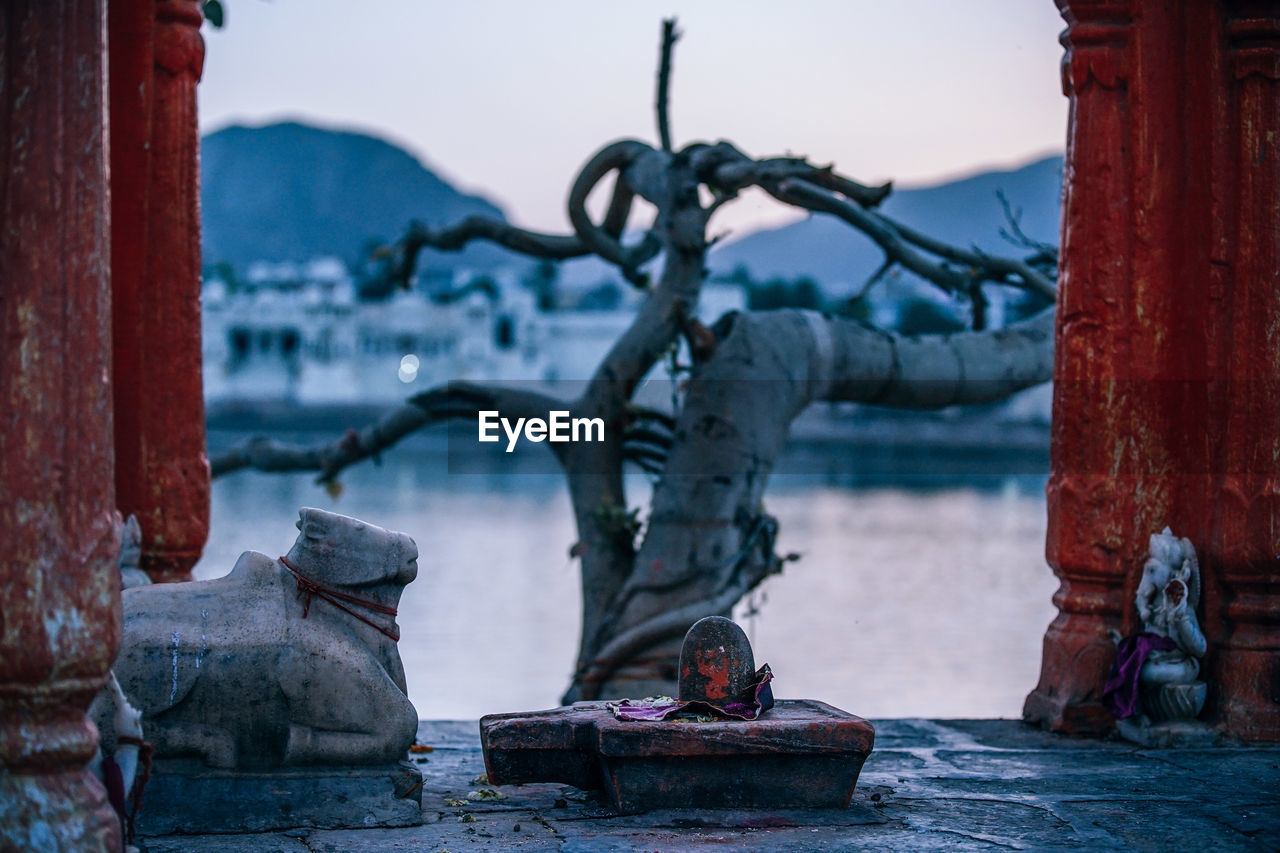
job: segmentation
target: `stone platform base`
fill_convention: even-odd
[[[845,809],[813,810],[752,809],[708,811],[689,807],[619,815],[601,794],[579,791],[560,783],[499,787],[504,798],[472,797],[485,770],[476,721],[422,722],[416,742],[433,746],[434,752],[416,757],[424,776],[423,806],[426,825],[404,828],[272,832],[209,836],[177,835],[145,839],[146,853],[376,853],[449,850],[455,853],[651,853],[656,850],[704,853],[755,851],[938,851],[1064,850],[1085,851],[1280,851],[1280,745],[1259,743],[1177,751],[1137,749],[1125,741],[1057,736],[1012,720],[875,720],[876,747],[865,763],[851,804]]]
[[[1216,729],[1194,720],[1172,721],[1143,724],[1137,717],[1117,721],[1117,731],[1126,740],[1148,748],[1204,748],[1216,745],[1220,739],[1220,734]]]
[[[142,836],[254,832],[305,827],[323,829],[420,826],[421,822],[422,778],[417,768],[406,762],[373,766],[306,766],[266,772],[212,769],[195,760],[158,760],[143,795],[142,806],[136,817],[136,830]]]
[[[756,720],[726,720],[704,723],[676,721],[624,721],[616,719],[603,703],[585,702],[550,711],[485,716],[479,723],[489,782],[498,785],[561,781],[585,790],[602,790],[617,811],[630,812],[669,808],[847,808],[860,771],[874,741],[874,727],[861,718],[814,700],[782,700]]]

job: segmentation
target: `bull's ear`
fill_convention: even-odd
[[[363,531],[369,525],[358,519],[316,508],[302,507],[296,527],[301,531],[302,538],[316,542],[323,542],[346,536],[353,532]]]
[[[319,509],[304,507],[299,511],[299,518],[295,525],[301,533],[301,537],[312,540],[322,539],[327,528],[326,520]]]

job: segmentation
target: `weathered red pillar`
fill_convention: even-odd
[[[109,322],[109,195],[107,182],[105,0],[11,0],[0,5],[0,313],[0,659],[0,850],[115,850],[120,845],[119,826],[102,785],[85,769],[97,746],[97,734],[84,713],[104,679],[119,644],[118,518],[114,501]]]
[[[1280,649],[1276,629],[1280,507],[1275,498],[1280,466],[1280,273],[1277,268],[1280,210],[1277,206],[1276,16],[1273,4],[1193,0],[1057,0],[1068,25],[1062,84],[1071,101],[1059,298],[1047,555],[1062,584],[1054,599],[1061,612],[1045,636],[1041,681],[1025,702],[1024,717],[1058,731],[1102,733],[1115,723],[1100,701],[1102,685],[1115,652],[1106,630],[1137,630],[1133,599],[1150,534],[1168,525],[1197,544],[1204,574],[1203,622],[1210,649],[1204,673],[1211,687],[1205,717],[1239,738],[1279,738]]]
[[[209,519],[209,475],[206,451],[201,367],[199,170],[196,91],[204,57],[199,0],[123,0],[110,4],[111,152],[113,195],[113,324],[116,394],[116,490],[121,512],[138,515],[143,535],[142,568],[156,581],[187,581],[207,539]]]
[[[1209,600],[1214,626],[1208,672],[1212,716],[1229,733],[1248,740],[1280,740],[1280,9],[1274,1],[1223,2],[1224,52],[1215,75],[1222,89],[1213,115],[1221,142],[1214,161],[1213,274],[1206,278],[1215,298],[1216,362],[1222,381],[1215,400],[1216,475],[1210,544],[1216,581]]]

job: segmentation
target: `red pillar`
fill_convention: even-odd
[[[114,500],[109,325],[109,201],[106,154],[105,0],[11,0],[0,5],[0,335],[0,637],[0,848],[8,850],[118,850],[120,828],[101,784],[85,769],[97,746],[97,733],[84,714],[104,679],[119,643],[118,519]]]
[[[1280,458],[1280,352],[1276,257],[1280,212],[1276,204],[1275,15],[1250,16],[1242,3],[1195,0],[1057,0],[1068,25],[1062,83],[1071,101],[1059,298],[1047,555],[1062,584],[1054,599],[1061,612],[1046,634],[1040,683],[1027,699],[1023,716],[1055,730],[1099,734],[1114,724],[1099,695],[1115,651],[1106,630],[1137,630],[1133,600],[1150,534],[1168,525],[1197,544],[1204,573],[1203,622],[1210,649],[1205,672],[1211,691],[1206,717],[1233,736],[1280,738],[1273,684],[1280,684],[1280,651],[1274,621],[1280,518],[1274,498]],[[1271,62],[1244,87],[1237,71],[1241,28],[1249,31],[1253,67]]]
[[[1216,645],[1209,662],[1211,713],[1227,732],[1248,740],[1280,740],[1280,242],[1280,10],[1274,2],[1223,2],[1225,50],[1218,74],[1223,89],[1214,116],[1222,141],[1215,163],[1213,275],[1209,282],[1216,296],[1217,360],[1223,379],[1211,429],[1218,440],[1212,539],[1210,543],[1217,583],[1211,588]]]
[[[143,534],[142,568],[156,581],[187,581],[207,539],[209,519],[209,474],[206,453],[201,365],[199,173],[196,88],[202,69],[204,51],[199,0],[123,0],[110,4],[112,216],[113,329],[116,390],[116,491],[121,512],[138,516]]]

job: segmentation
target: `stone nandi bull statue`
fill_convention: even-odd
[[[407,697],[405,677],[397,646],[396,608],[403,588],[417,576],[417,547],[410,537],[324,510],[305,508],[300,511],[300,535],[286,556],[276,559],[251,551],[242,555],[229,575],[212,581],[144,586],[123,593],[123,644],[114,671],[128,699],[142,711],[147,739],[155,744],[157,756],[197,755],[214,767],[256,769],[307,763],[370,764],[399,761],[416,734],[417,713]]]

